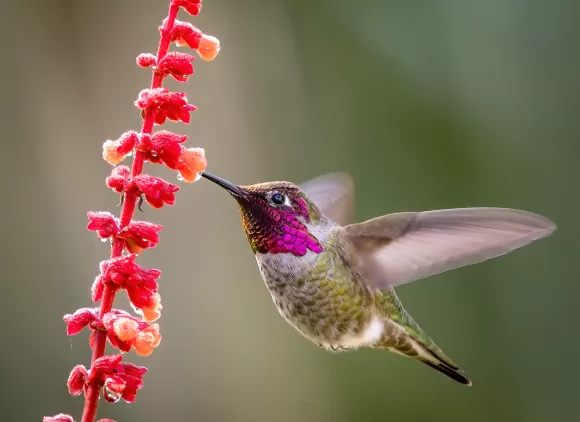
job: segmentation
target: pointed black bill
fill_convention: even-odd
[[[234,195],[239,196],[246,195],[247,192],[243,190],[236,185],[228,181],[210,173],[204,171],[200,175],[225,189]]]

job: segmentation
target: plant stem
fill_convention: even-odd
[[[167,21],[162,31],[157,53],[158,63],[167,53],[171,40],[171,33],[179,9],[178,5],[170,3]],[[91,382],[87,388],[82,418],[82,422],[95,422],[101,386]],[[138,198],[136,191],[129,191],[125,195],[120,221],[121,230],[129,224],[133,216]],[[104,355],[106,344],[106,330],[95,330],[94,346],[91,363],[93,364],[96,360]],[[114,302],[116,291],[113,287],[105,286],[101,303],[99,315],[101,319],[107,313],[111,311]],[[154,121],[154,110],[150,108],[146,110],[140,133],[151,134],[153,129]],[[145,154],[137,149],[132,165],[131,174],[133,178],[142,173]],[[120,257],[123,251],[123,239],[115,238],[111,250],[111,258]],[[151,85],[152,89],[161,87],[164,75],[154,70]]]

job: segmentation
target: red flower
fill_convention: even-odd
[[[137,58],[137,64],[141,67],[150,67],[155,66],[155,71],[164,75],[165,76],[171,75],[178,81],[183,82],[187,81],[188,77],[194,73],[194,69],[191,62],[196,58],[190,54],[179,52],[168,52],[158,63],[155,55],[148,53],[142,53]]]
[[[104,324],[100,321],[98,314],[98,309],[83,308],[76,311],[72,314],[65,315],[63,319],[67,324],[67,334],[69,336],[78,334],[84,327],[89,326],[93,330],[98,329],[98,328],[107,330],[107,337],[112,346],[124,352],[128,352],[131,348],[131,344],[126,342],[119,341],[118,336]],[[94,345],[94,331],[92,332],[89,342],[92,349]],[[124,311],[112,310],[111,313],[121,313]]]
[[[161,208],[164,204],[173,205],[175,201],[175,192],[179,190],[178,186],[167,182],[160,178],[141,174],[133,178],[132,182],[145,197],[145,199],[153,208]]]
[[[142,314],[144,320],[151,322],[155,321],[160,318],[161,314],[162,306],[160,302],[161,299],[159,294],[155,293],[149,296],[131,296],[132,291],[128,289],[128,292],[131,302],[135,307],[135,311]],[[142,290],[138,291],[135,290],[134,293],[136,294],[146,292]],[[140,302],[140,306],[136,306],[136,302]]]
[[[144,110],[149,108],[153,109],[155,118],[155,124],[164,124],[167,119],[175,121],[181,121],[185,123],[190,123],[190,112],[197,109],[194,105],[188,104],[186,94],[182,92],[172,92],[165,88],[157,88],[153,89],[146,89],[141,91],[136,102],[136,106]]]
[[[106,240],[112,236],[116,236],[120,231],[117,220],[113,216],[110,212],[95,212],[89,211],[88,216],[89,222],[86,229],[96,232],[99,238]]]
[[[108,162],[113,165],[120,163],[132,150],[138,142],[138,134],[133,131],[127,131],[120,138],[114,141],[112,140],[107,140],[103,145],[103,158]]]
[[[122,356],[120,355],[100,357],[95,361],[87,379],[88,383],[94,383],[98,386],[103,386],[105,399],[110,402],[115,402],[122,399],[129,403],[134,402],[137,392],[143,385],[142,377],[147,372],[147,368],[124,362],[121,364]]]
[[[98,235],[101,239],[107,239],[114,235],[125,240],[125,246],[128,251],[135,253],[140,253],[143,249],[155,247],[159,240],[158,233],[164,226],[142,221],[132,221],[120,231],[118,223],[111,213],[107,212],[88,212],[89,223],[87,227],[89,230],[96,231]],[[162,195],[166,200],[172,188],[169,185],[163,193],[159,192],[159,198],[153,197],[153,202],[159,201]],[[154,188],[149,186],[149,192],[155,195]],[[119,179],[115,179],[114,187],[118,187]],[[157,183],[158,188],[160,183]]]
[[[143,249],[155,247],[159,240],[158,232],[163,228],[163,226],[143,221],[132,221],[129,225],[123,228],[117,237],[124,239],[126,248],[130,253],[141,253]]]
[[[200,148],[185,149],[181,144],[187,140],[187,136],[177,134],[167,131],[159,131],[150,137],[143,137],[138,147],[139,150],[145,152],[147,160],[154,163],[164,163],[170,168],[179,171],[183,180],[190,182],[196,181],[199,177],[199,173],[203,171],[207,166],[207,162],[204,149]],[[115,187],[122,184],[116,178],[112,183]]]
[[[99,323],[98,309],[94,308],[81,308],[76,311],[72,314],[68,314],[63,317],[63,321],[67,323],[67,335],[69,336],[78,334],[82,329],[92,323]]]
[[[134,339],[139,331],[140,321],[130,315],[126,312],[118,310],[114,310],[104,315],[103,320],[106,328],[114,333],[115,336],[121,341],[130,341]]]
[[[184,22],[177,20],[171,32],[171,41],[175,42],[177,46],[188,46],[192,49],[197,51],[201,58],[207,61],[211,61],[216,57],[220,50],[220,44],[218,39],[213,36],[205,34],[199,29],[188,22]],[[162,33],[166,31],[167,20],[164,20],[163,24],[159,28]]]
[[[185,142],[187,140],[187,136],[173,133],[165,130],[162,130],[155,133],[150,137],[143,137],[138,147],[138,149],[146,153],[146,159],[153,163],[165,163],[170,169],[176,169],[179,162],[179,157],[183,148],[180,144]]]
[[[156,280],[160,277],[161,271],[154,269],[146,269],[134,263],[137,254],[132,254],[128,255],[101,262],[101,273],[95,280],[92,287],[92,297],[94,301],[100,300],[102,296],[104,285],[107,284],[112,287],[121,288],[126,289],[132,305],[142,313],[147,321],[153,321],[159,318],[162,307],[160,303],[160,299],[157,293],[158,286]]]
[[[133,346],[138,355],[149,356],[160,343],[161,337],[158,324],[153,324],[136,319],[126,312],[118,310],[114,310],[104,315],[103,320],[104,325],[108,332],[111,344],[116,347],[114,343],[118,343],[127,344],[129,349]],[[124,351],[129,351],[127,350],[120,349]]]
[[[185,9],[189,14],[194,15],[198,15],[202,7],[202,0],[171,0],[171,3],[175,5],[179,6]]]
[[[180,46],[188,45],[192,49],[197,49],[201,38],[203,34],[203,32],[188,22],[180,21],[176,19],[170,34],[170,40]],[[166,32],[167,18],[159,28],[161,33]]]
[[[190,54],[179,52],[169,52],[157,65],[157,71],[164,74],[165,76],[170,75],[178,81],[183,82],[187,81],[188,77],[194,73],[194,69],[191,63],[196,58]]]
[[[106,181],[106,185],[113,190],[118,193],[122,193],[126,191],[126,187],[130,178],[130,169],[126,166],[117,166],[113,168],[110,176],[107,177]]]
[[[161,208],[164,204],[173,205],[175,201],[175,193],[179,190],[178,186],[170,183],[160,178],[143,174],[138,175],[131,179],[130,174],[130,169],[125,166],[118,166],[112,169],[111,175],[107,177],[106,182],[107,186],[116,192],[121,193],[132,191],[139,195],[143,194],[147,202],[154,208]]]

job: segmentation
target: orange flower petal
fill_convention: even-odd
[[[113,330],[117,336],[121,341],[129,341],[133,339],[137,336],[138,332],[138,322],[128,318],[118,318],[113,324]]]
[[[144,330],[138,333],[134,341],[133,345],[136,351],[139,355],[146,356],[150,355],[153,351],[160,343],[161,339],[161,335],[159,333],[159,326],[156,324],[152,324],[151,326]]]
[[[218,54],[220,50],[220,44],[219,39],[213,36],[204,34],[199,41],[199,45],[196,51],[201,58],[206,61],[211,61],[215,59]]]
[[[141,308],[141,312],[145,321],[149,322],[153,322],[160,318],[161,314],[161,309],[163,308],[160,302],[161,301],[159,293],[154,293],[152,301],[152,306],[148,307]]]
[[[180,164],[178,169],[184,181],[189,182],[194,182],[198,180],[201,172],[205,170],[207,166],[207,160],[205,154],[205,150],[202,148],[191,148],[189,149],[183,149],[180,155],[179,160]]]
[[[103,159],[112,165],[116,165],[123,161],[126,155],[118,152],[119,145],[117,141],[108,140],[103,143]]]

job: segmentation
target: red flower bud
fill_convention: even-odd
[[[126,190],[126,186],[130,177],[130,169],[126,166],[117,166],[113,168],[111,175],[107,177],[106,181],[106,185],[113,190],[118,193],[122,193]]]
[[[176,43],[179,46],[183,46],[188,45],[192,49],[197,49],[199,45],[199,42],[203,34],[203,32],[188,22],[180,21],[176,19],[170,35],[171,37],[171,41]],[[162,33],[166,31],[167,19],[165,19],[162,24],[159,28]]]
[[[188,77],[194,73],[194,69],[191,63],[195,58],[195,57],[189,54],[180,52],[170,52],[157,64],[157,71],[166,75],[170,75],[178,81],[183,82],[187,81]]]
[[[176,169],[179,162],[179,157],[183,148],[180,144],[185,142],[187,140],[187,136],[173,133],[165,130],[162,130],[155,133],[149,138],[144,137],[138,147],[142,151],[146,153],[146,159],[153,163],[163,163],[172,169]]]
[[[94,302],[101,301],[104,290],[104,285],[103,280],[101,275],[98,275],[95,279],[91,287],[91,297]]]
[[[171,0],[171,3],[175,5],[179,6],[185,9],[189,14],[194,15],[198,15],[202,7],[202,0]]]
[[[103,356],[95,360],[89,376],[89,381],[91,382],[97,378],[100,372],[107,373],[114,373],[117,367],[122,360],[122,356],[119,354],[115,354],[117,355]]]
[[[143,221],[132,221],[129,225],[124,228],[117,236],[125,240],[127,250],[132,253],[141,253],[143,249],[155,247],[159,240],[158,232],[163,228],[163,226]]]
[[[59,414],[54,416],[48,417],[43,417],[43,422],[74,422],[74,420],[72,416],[64,414]]]
[[[141,174],[135,177],[132,182],[139,190],[145,196],[145,200],[154,208],[161,208],[164,204],[173,205],[175,201],[175,192],[179,190],[178,186],[167,182],[162,179],[155,177]]]
[[[76,365],[72,370],[68,378],[67,384],[69,392],[72,396],[77,396],[81,394],[85,386],[88,375],[86,368],[82,365]]]
[[[67,323],[67,335],[70,336],[78,334],[83,328],[87,326],[91,323],[99,321],[98,313],[98,309],[92,308],[81,308],[76,311],[72,314],[68,314],[63,317],[63,321]]]
[[[136,61],[139,66],[144,68],[149,67],[156,65],[157,60],[156,56],[150,53],[142,53],[137,56],[137,57]]]
[[[152,321],[158,318],[161,310],[160,299],[157,293],[158,286],[156,280],[161,276],[160,270],[143,268],[134,263],[137,254],[130,254],[125,256],[120,257],[101,262],[101,274],[96,278],[92,288],[93,298],[95,301],[100,299],[105,284],[111,286],[111,283],[118,288],[126,289],[132,305],[142,313],[147,315],[146,320]]]
[[[112,236],[116,236],[120,231],[118,224],[116,220],[111,213],[107,212],[95,212],[89,211],[88,214],[89,222],[86,229],[97,232],[97,234],[101,239],[106,240]]]
[[[175,201],[175,193],[179,190],[178,186],[170,183],[160,178],[143,174],[138,175],[131,179],[129,167],[124,166],[118,166],[112,169],[111,175],[107,177],[106,182],[107,186],[116,192],[121,193],[132,191],[139,195],[143,194],[147,202],[154,208],[161,208],[164,204],[173,205]]]
[[[138,142],[138,134],[133,131],[128,131],[115,141],[111,140],[107,140],[103,145],[103,158],[108,162],[113,165],[120,163],[132,150]]]

